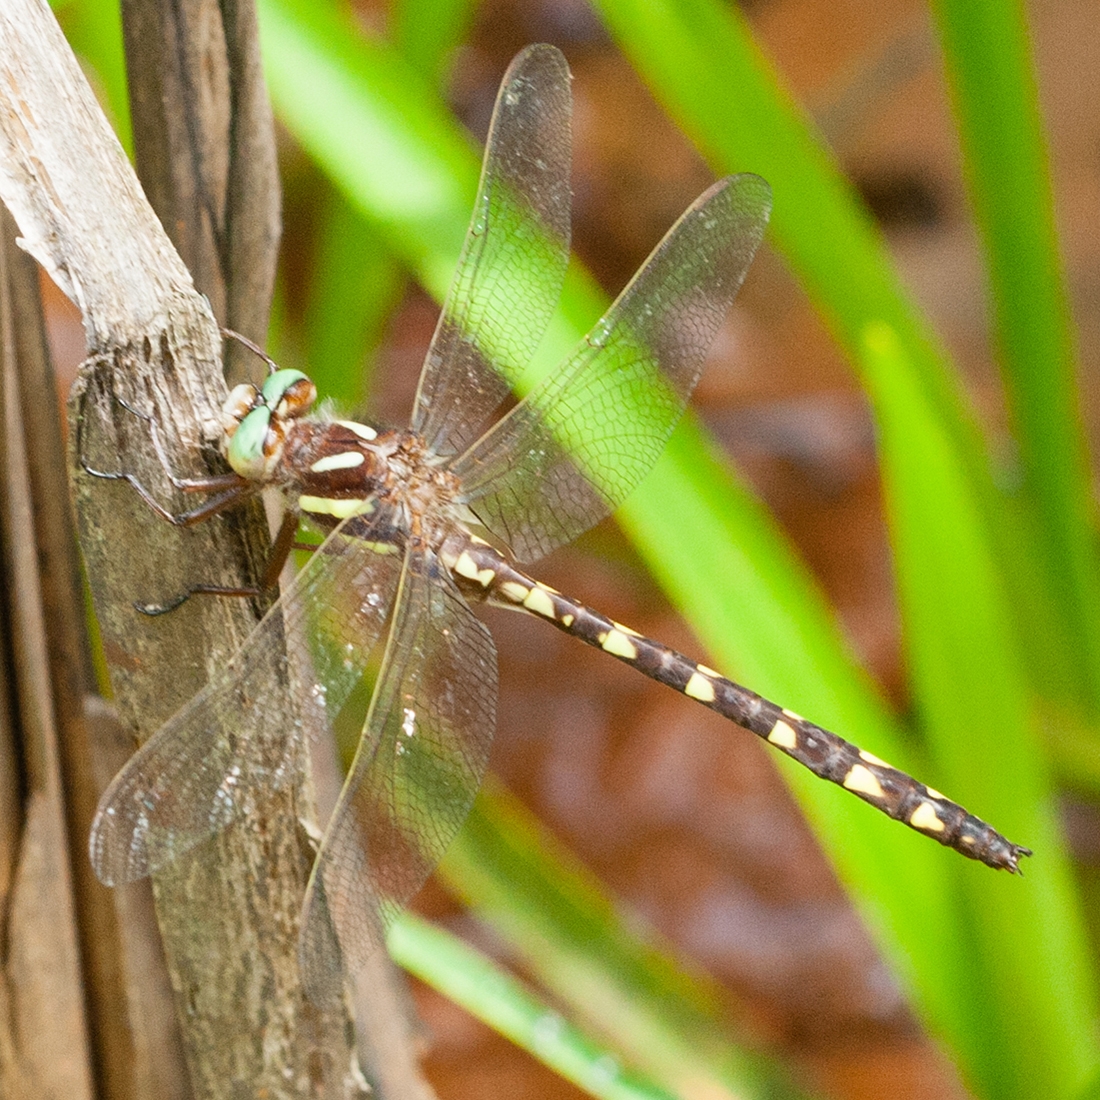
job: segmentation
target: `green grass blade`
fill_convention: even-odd
[[[719,173],[752,168],[771,182],[775,198],[770,239],[781,252],[854,365],[869,369],[860,349],[864,325],[883,320],[906,348],[905,363],[950,438],[990,524],[1002,568],[1013,581],[1014,626],[1030,648],[1028,667],[1038,681],[1061,684],[1061,694],[1087,698],[1090,688],[1081,682],[1082,665],[1066,638],[1059,602],[1052,593],[1052,568],[1030,518],[1004,509],[994,486],[984,445],[949,359],[899,280],[880,235],[806,119],[783,89],[736,9],[707,0],[600,0],[599,7],[623,48],[658,97]]]
[[[391,6],[391,39],[405,60],[432,82],[441,85],[450,64],[451,57],[474,16],[474,0],[400,0]]]
[[[625,1060],[642,1068],[652,1079],[677,1096],[792,1098],[799,1094],[780,1069],[759,1056],[739,1052],[732,1044],[724,994],[710,978],[690,971],[653,937],[641,938],[635,921],[623,920],[603,892],[599,883],[500,785],[490,779],[477,800],[469,820],[439,868],[451,888],[514,947],[528,968],[576,1017],[613,1044]]]
[[[323,395],[334,398],[342,409],[363,409],[368,378],[365,368],[370,350],[380,345],[383,331],[405,288],[405,275],[374,229],[348,201],[344,195],[326,184],[326,195],[317,212],[320,219],[313,273],[309,283],[309,299],[303,314],[304,330],[302,338],[311,377]]]
[[[363,38],[353,23],[326,6],[294,0],[262,0],[258,6],[267,80],[279,117],[321,167],[382,236],[387,245],[436,294],[448,284],[461,244],[478,175],[478,162],[472,141],[440,110],[437,93],[396,51]]]
[[[600,0],[599,7],[618,41],[669,113],[683,128],[718,173],[751,170],[767,178],[774,191],[774,205],[769,240],[781,252],[853,362],[857,362],[863,327],[870,318],[884,318],[898,333],[912,358],[911,366],[944,421],[981,464],[981,453],[972,422],[968,419],[945,353],[901,284],[877,228],[806,119],[782,88],[737,9],[711,1]]]
[[[963,979],[968,1076],[979,1095],[1004,1098],[1032,1096],[1028,1082],[1045,1081],[1047,1096],[1072,1096],[1099,1056],[1087,1022],[1095,1017],[1094,977],[1067,860],[1051,810],[1055,799],[1030,712],[1030,698],[984,519],[957,464],[952,447],[900,360],[904,350],[886,325],[868,326],[865,355],[880,360],[867,375],[884,382],[872,392],[878,423],[883,426],[881,456],[914,689],[926,732],[953,786],[964,787],[1012,837],[1027,841],[1037,851],[1024,880],[982,875],[979,868],[952,867],[976,946]]]
[[[406,912],[391,929],[386,942],[394,960],[568,1080],[599,1100],[672,1100],[675,1094],[624,1070],[616,1053],[592,1040],[495,963],[446,931]]]
[[[1100,696],[1100,598],[1092,524],[1091,486],[1075,374],[1075,354],[1055,232],[1048,159],[1043,138],[1023,4],[938,0],[933,6],[938,22],[972,204],[984,249],[992,301],[996,344],[1001,360],[1026,491],[1038,510],[1049,566],[1050,585],[1074,643],[1062,657],[1062,667],[1074,668],[1075,676],[1042,685],[1046,694],[1089,691],[1083,701],[1094,713]]]

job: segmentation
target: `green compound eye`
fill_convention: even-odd
[[[276,408],[291,388],[296,384],[304,381],[309,382],[308,376],[302,372],[294,369],[281,369],[268,376],[260,391],[265,404],[272,409]]]
[[[227,459],[232,469],[242,477],[254,479],[262,476],[266,459],[264,447],[271,421],[271,410],[267,407],[259,407],[249,412],[240,423],[230,440],[227,452]],[[288,371],[283,373],[296,373]]]
[[[281,437],[287,420],[299,417],[306,413],[316,398],[316,391],[310,379],[299,370],[283,369],[268,376],[258,394],[261,404],[247,412],[233,431],[226,454],[231,468],[242,477],[252,480],[260,480],[267,476],[274,456],[266,451],[270,441],[274,445],[271,433],[274,426]]]

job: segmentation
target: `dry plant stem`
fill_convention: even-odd
[[[43,0],[7,0],[0,11],[0,194],[15,215],[27,248],[82,310],[90,355],[71,398],[70,413],[84,413],[95,428],[98,455],[123,456],[129,469],[152,486],[165,487],[157,463],[111,395],[121,391],[155,416],[175,448],[170,457],[182,475],[202,474],[200,444],[210,436],[223,389],[218,367],[219,340],[213,318],[146,201]],[[194,1094],[206,1097],[239,1096],[242,1085],[252,1094],[282,1097],[358,1095],[345,1018],[318,1018],[301,997],[295,954],[297,912],[310,859],[299,841],[295,792],[283,792],[250,827],[234,829],[157,878],[158,914]],[[148,735],[196,690],[242,641],[255,620],[254,610],[233,601],[195,601],[176,615],[149,623],[134,615],[131,600],[177,589],[201,561],[210,579],[239,578],[241,558],[262,559],[261,524],[247,529],[221,523],[183,536],[152,518],[125,487],[76,476],[74,490],[85,556],[118,700],[126,723]]]
[[[172,5],[156,0],[127,0],[122,11],[138,172],[157,213],[220,320],[263,344],[274,278],[279,230],[279,188],[272,117],[261,70],[255,13],[251,0],[177,0]],[[370,1079],[381,1096],[405,1100],[430,1094],[417,1068],[399,982],[387,957],[379,956],[368,986],[371,995],[357,1003],[358,1032]],[[245,351],[245,364],[235,375],[254,377],[258,363]],[[245,350],[230,340],[225,346],[230,356]]]
[[[49,363],[40,303],[38,273],[34,261],[15,245],[15,225],[0,207],[13,325],[14,359],[21,398],[19,416],[27,448],[33,528],[20,531],[20,539],[34,544],[41,577],[44,618],[51,625],[46,637],[57,722],[72,875],[76,894],[77,929],[83,963],[84,999],[100,1093],[112,1097],[155,1097],[184,1100],[190,1093],[172,1005],[172,996],[149,890],[134,890],[120,896],[101,889],[84,854],[89,825],[101,791],[132,749],[133,737],[122,729],[112,710],[95,697],[96,682],[87,643],[84,602],[71,512],[59,409],[52,397],[58,388]]]
[[[266,333],[278,248],[280,196],[272,115],[262,76],[255,12],[251,0],[182,0],[172,5],[153,0],[127,0],[123,5],[123,23],[138,174],[152,205],[220,322],[262,344]],[[242,350],[231,345],[226,350],[230,362],[240,363]],[[253,364],[245,362],[244,378]]]
[[[92,1097],[92,1058],[85,1018],[75,910],[62,789],[59,735],[64,721],[56,704],[61,690],[58,655],[48,641],[50,562],[40,554],[37,469],[31,469],[35,444],[23,415],[23,380],[17,371],[22,343],[15,327],[31,328],[41,316],[28,300],[25,257],[13,264],[10,219],[4,218],[5,240],[0,240],[0,550],[6,583],[0,630],[8,641],[4,670],[11,678],[6,697],[5,725],[20,753],[8,752],[5,833],[11,845],[2,908],[4,956],[0,977],[0,1094],[7,1096],[65,1095],[79,1099]],[[21,773],[21,792],[12,781],[16,767]]]

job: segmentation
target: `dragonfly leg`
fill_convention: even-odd
[[[239,503],[256,492],[254,484],[232,472],[203,478],[180,478],[172,469],[160,437],[155,418],[134,406],[114,392],[111,397],[126,411],[149,426],[150,438],[159,462],[167,478],[175,488],[186,493],[209,493],[216,494],[200,506],[177,513],[163,506],[138,477],[128,471],[100,469],[90,463],[85,455],[84,438],[86,415],[83,407],[77,425],[76,449],[81,468],[90,476],[103,480],[122,481],[128,484],[158,517],[174,526],[188,527],[201,522]]]
[[[279,368],[277,363],[253,341],[232,329],[221,327],[219,331],[223,338],[231,339],[243,346],[265,361],[268,366],[269,373],[275,373]]]
[[[255,494],[255,486],[238,478],[227,488],[223,488],[222,479],[217,477],[209,479],[212,484],[194,488],[188,491],[202,491],[217,492],[217,495],[195,508],[178,513],[172,512],[161,504],[136,476],[127,472],[105,472],[95,470],[82,463],[82,468],[92,476],[127,483],[158,518],[177,527],[190,527],[203,522],[224,511],[236,506]]]
[[[166,601],[157,603],[134,601],[133,606],[139,613],[148,617],[157,617],[176,610],[194,596],[201,595],[241,598],[251,598],[263,595],[265,590],[258,586],[248,586],[234,587],[198,584],[189,586]]]
[[[259,584],[252,586],[228,586],[204,584],[191,585],[167,601],[155,603],[135,602],[133,606],[143,615],[155,617],[172,612],[196,595],[202,595],[237,598],[252,598],[264,595],[277,585],[279,576],[291,550],[299,545],[294,541],[300,519],[297,513],[288,511],[284,515]]]

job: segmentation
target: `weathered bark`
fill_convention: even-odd
[[[195,600],[172,615],[151,621],[135,614],[131,601],[169,596],[194,579],[240,583],[242,563],[263,563],[265,527],[258,508],[246,522],[230,519],[182,533],[157,521],[126,485],[93,479],[81,472],[76,437],[100,466],[126,469],[171,501],[170,488],[149,444],[148,426],[119,405],[119,395],[157,419],[173,466],[182,476],[206,473],[223,392],[215,319],[146,201],[44,2],[8,0],[0,11],[0,193],[17,219],[26,246],[82,311],[89,354],[70,401],[72,424],[70,463],[85,559],[117,700],[125,725],[147,737],[194,692],[246,637],[258,611],[240,601]],[[302,997],[295,952],[298,912],[311,857],[299,837],[297,791],[275,793],[259,818],[240,824],[156,877],[157,912],[194,1095],[343,1096],[360,1094],[345,1016],[319,1016]],[[149,966],[155,955],[144,937],[131,942],[127,923],[142,912],[141,887],[127,887],[114,899],[118,955],[87,961],[92,988],[113,989],[125,1027],[92,1017],[105,1095],[186,1095],[179,1081],[158,1080],[157,1061],[172,1055]],[[87,791],[74,801],[73,836],[86,836],[91,799]],[[87,772],[96,787],[105,782],[120,753],[96,764]],[[110,928],[112,922],[87,916],[90,927]],[[244,237],[262,244],[263,232]]]

